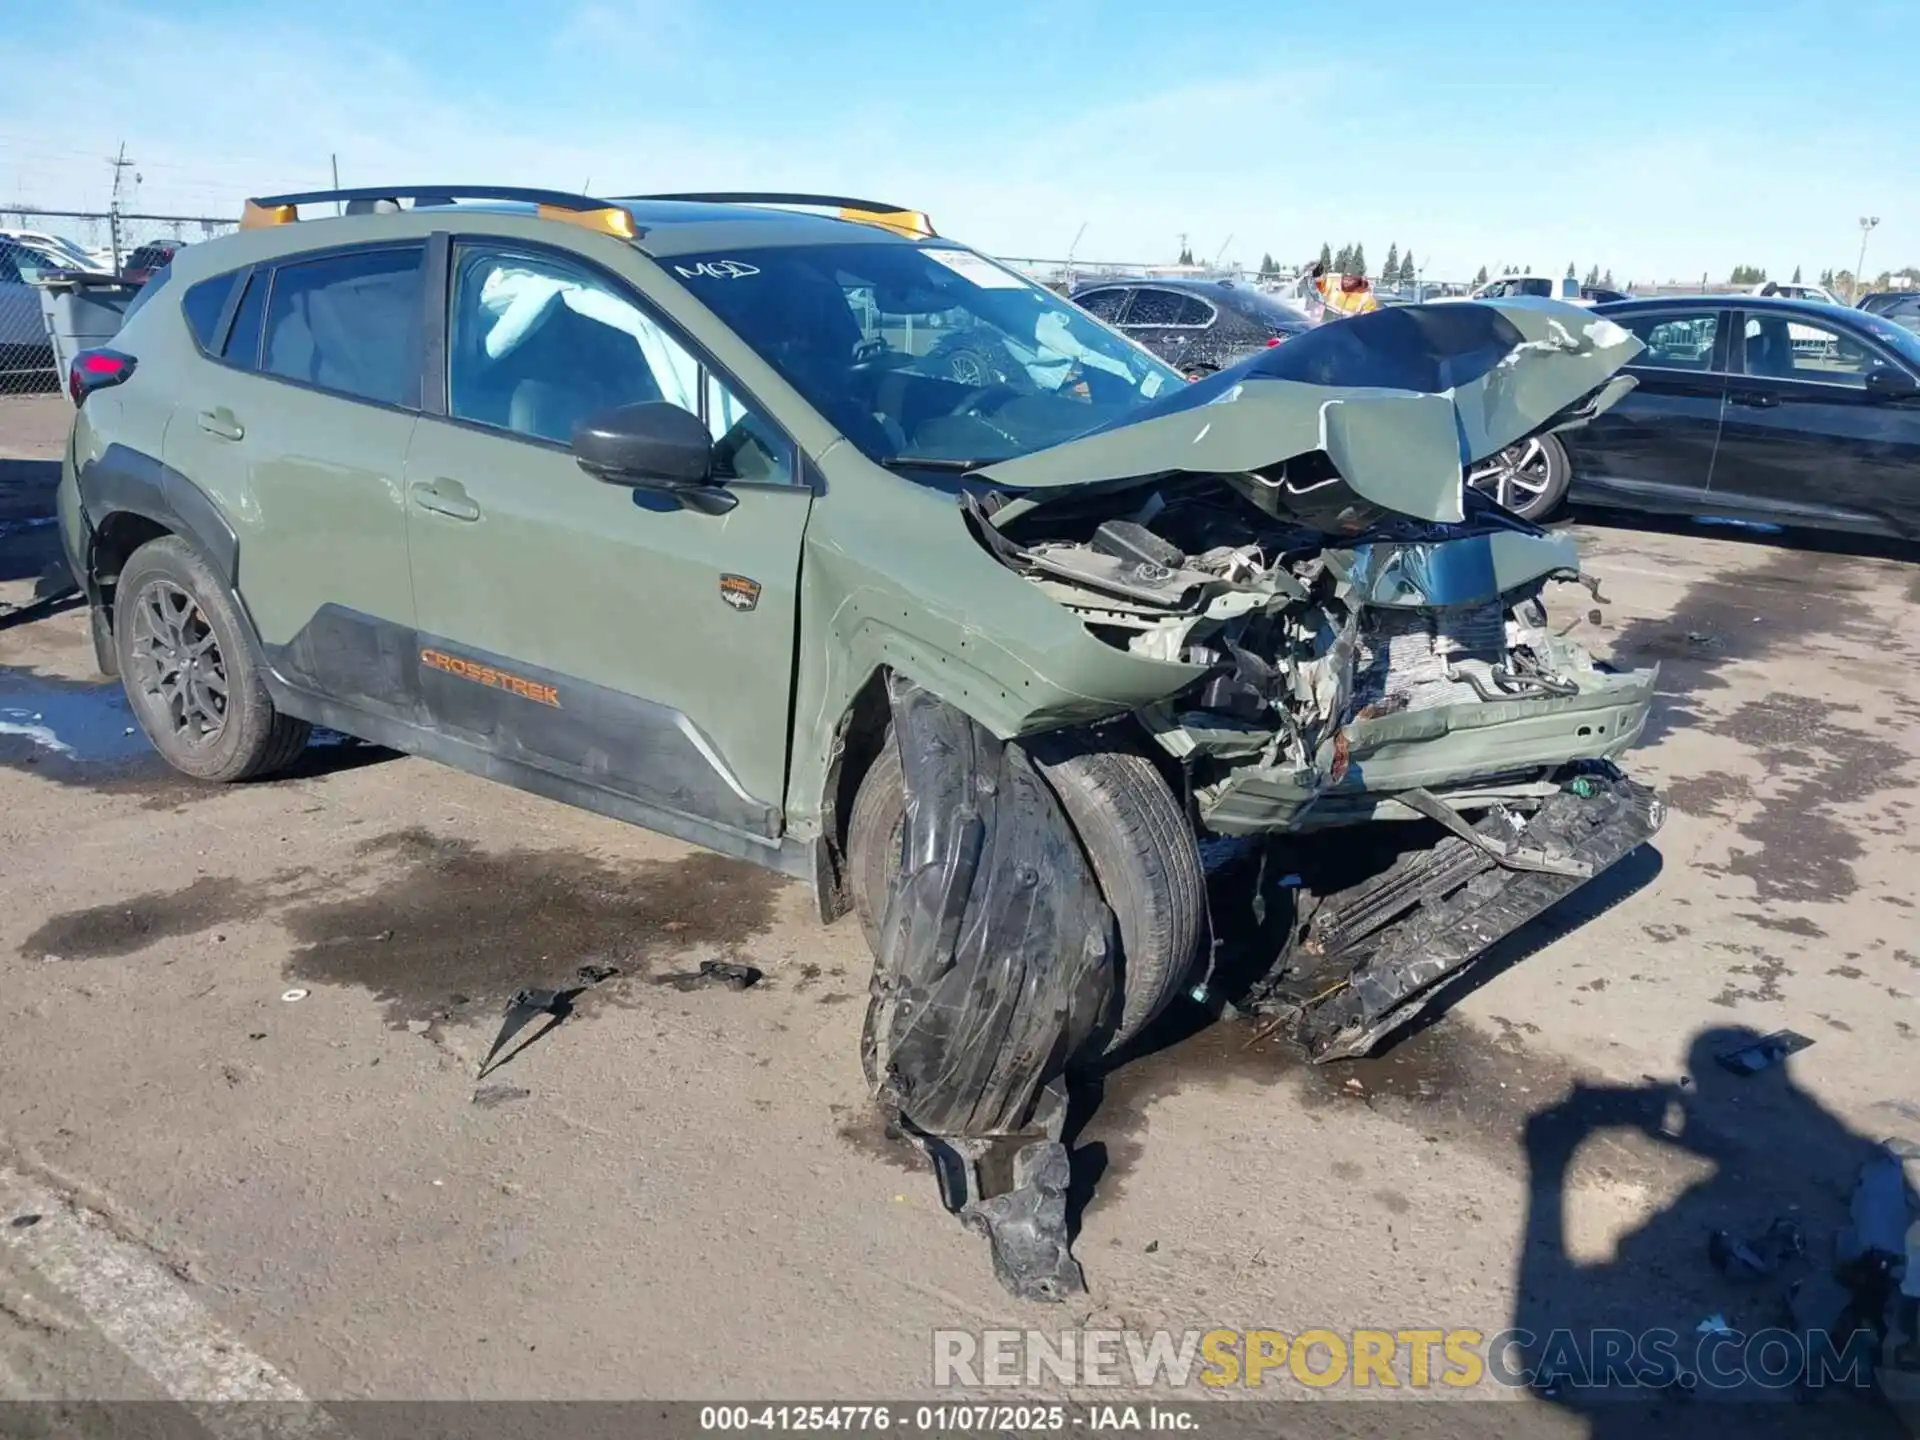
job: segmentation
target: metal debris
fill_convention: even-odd
[[[1782,1030],[1717,1055],[1715,1059],[1723,1068],[1736,1075],[1746,1076],[1758,1073],[1813,1044],[1813,1039],[1790,1030]]]

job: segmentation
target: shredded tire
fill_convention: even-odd
[[[1204,876],[1196,841],[1176,798],[1150,761],[1113,732],[1073,731],[1029,742],[1029,755],[1058,798],[1085,851],[1120,932],[1121,1014],[1103,1052],[1116,1052],[1148,1026],[1191,978],[1205,928]],[[863,780],[849,822],[848,855],[853,904],[871,951],[880,954],[881,928],[899,870],[905,798],[899,752],[891,737]]]

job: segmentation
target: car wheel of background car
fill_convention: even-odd
[[[1054,790],[1085,851],[1120,931],[1122,1011],[1105,1053],[1117,1051],[1155,1019],[1190,978],[1204,929],[1204,874],[1190,825],[1166,782],[1147,758],[1113,734],[1081,731],[1030,741],[1030,757]],[[905,803],[901,759],[891,738],[863,779],[849,822],[848,866],[853,903],[871,951],[879,957],[882,923],[900,869]]]
[[[170,766],[197,779],[223,783],[253,778],[285,767],[300,754],[310,734],[308,723],[278,713],[266,691],[264,677],[224,586],[187,542],[169,535],[140,546],[124,567],[115,592],[114,631],[120,674],[132,708],[143,730]]]
[[[1547,434],[1505,449],[1468,471],[1468,484],[1488,495],[1499,504],[1528,520],[1539,521],[1549,517],[1564,500],[1571,478],[1571,466],[1564,448],[1556,438]]]
[[[1199,381],[1217,372],[1217,367],[1203,363],[1197,363],[1184,366],[1184,374],[1189,381]]]
[[[996,340],[983,341],[965,331],[941,340],[928,354],[925,367],[927,372],[977,389],[990,389],[1005,385],[1028,393],[1035,387],[1023,366],[1017,365]]]

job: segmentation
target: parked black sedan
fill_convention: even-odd
[[[1314,323],[1305,311],[1255,288],[1235,281],[1176,278],[1092,282],[1073,291],[1074,303],[1136,340],[1193,379],[1219,370],[1259,350],[1311,329]]]
[[[1882,316],[1813,302],[1739,295],[1645,299],[1595,307],[1594,313],[1625,327],[1647,347],[1626,370],[1637,387],[1587,426],[1525,443],[1472,470],[1468,482],[1529,519],[1544,519],[1564,501],[1920,539],[1920,336]]]

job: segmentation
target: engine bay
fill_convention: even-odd
[[[1015,514],[983,538],[995,555],[1072,613],[1102,642],[1151,658],[1206,667],[1204,678],[1137,717],[1182,769],[1199,823],[1218,833],[1257,833],[1416,815],[1390,799],[1394,790],[1429,789],[1463,805],[1521,801],[1552,792],[1551,773],[1572,760],[1613,758],[1637,738],[1651,698],[1653,670],[1615,673],[1550,625],[1543,592],[1552,584],[1598,586],[1582,575],[1572,538],[1545,532],[1474,496],[1460,524],[1416,522],[1358,501],[1320,453],[1259,474],[1174,476],[1163,483],[1063,497]]]

